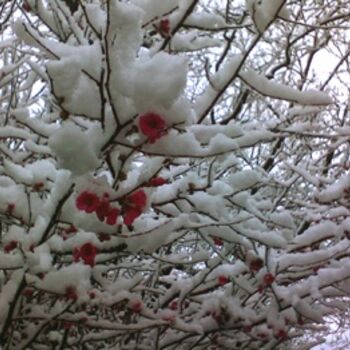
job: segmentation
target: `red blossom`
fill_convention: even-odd
[[[150,143],[153,143],[160,138],[166,134],[166,123],[163,117],[155,113],[150,112],[144,114],[139,117],[139,128],[142,134],[144,134],[149,139]]]
[[[148,187],[154,187],[161,186],[168,183],[168,181],[162,177],[156,177],[151,179],[150,179],[146,185]]]
[[[249,325],[245,325],[247,326],[244,326],[243,330],[244,328],[244,332],[248,333],[251,332],[252,328],[253,327]]]
[[[100,200],[98,196],[94,193],[86,191],[80,193],[78,197],[76,199],[76,206],[79,210],[84,211],[87,213],[91,213],[95,211],[96,211],[100,204]]]
[[[174,300],[169,304],[169,308],[172,310],[177,310],[178,308],[178,302],[175,300]]]
[[[229,283],[230,280],[229,279],[227,276],[220,275],[218,278],[218,281],[219,285],[225,285],[225,284]]]
[[[270,285],[274,282],[275,278],[273,274],[269,272],[270,273],[267,273],[265,274],[263,279],[264,281],[264,283],[266,286]]]
[[[74,225],[70,225],[68,229],[66,231],[67,234],[74,233],[78,232],[78,230]]]
[[[42,182],[38,182],[33,185],[33,189],[34,191],[38,191],[42,190],[43,186],[44,188],[44,183]]]
[[[136,191],[126,198],[123,208],[123,215],[124,223],[127,225],[132,225],[135,219],[141,215],[147,202],[147,197],[145,191],[141,189],[137,191]]]
[[[163,37],[168,37],[170,33],[170,22],[168,18],[165,18],[160,21],[158,29],[160,33]]]
[[[90,265],[92,268],[95,264],[95,258],[97,254],[97,249],[92,243],[88,242],[79,247],[80,248],[74,248],[73,253],[73,260],[76,262],[80,260],[81,259],[83,260],[85,264]]]
[[[252,272],[258,272],[263,266],[263,260],[259,258],[256,258],[254,259],[250,262],[249,267]]]
[[[125,209],[124,212],[123,219],[124,217],[124,223],[129,226],[133,224],[134,220],[139,217],[142,213],[142,210],[138,208],[129,207]]]
[[[28,298],[32,297],[32,296],[34,292],[35,291],[31,288],[25,288],[22,293],[24,294],[22,295]]]
[[[15,208],[15,204],[13,203],[8,203],[6,211],[9,215],[13,215],[12,214]]]
[[[275,337],[279,339],[283,339],[287,337],[287,332],[283,329],[279,329],[275,335]]]
[[[99,204],[97,208],[96,209],[96,214],[100,221],[103,222],[108,215],[109,212],[111,208],[110,205],[109,201],[105,200],[102,200]]]
[[[11,241],[4,246],[4,250],[7,254],[8,253],[17,248],[18,244],[18,242],[16,241]]]
[[[103,199],[100,203],[96,209],[96,214],[101,222],[103,222],[107,218],[106,222],[108,225],[112,225],[116,224],[118,215],[119,215],[119,211],[117,208],[111,207],[111,206],[108,200]],[[105,195],[103,197],[107,198]]]
[[[64,321],[66,322],[63,322],[63,328],[67,330],[74,326],[74,323],[68,321]]]
[[[130,306],[133,312],[138,313],[142,312],[143,306],[142,302],[138,300],[135,300],[130,303]]]
[[[115,225],[117,221],[117,218],[119,214],[119,210],[116,208],[111,208],[111,209],[108,214],[107,217],[106,223],[109,225]]]
[[[214,244],[218,246],[222,246],[223,244],[223,240],[221,238],[217,237],[213,237]]]
[[[111,238],[111,236],[109,234],[105,233],[100,233],[99,232],[98,237],[101,242],[105,241],[109,241]]]
[[[24,0],[22,4],[22,9],[27,12],[31,12],[32,10],[31,6],[29,4],[26,0]]]
[[[71,286],[67,286],[65,292],[65,296],[69,299],[76,300],[78,298],[77,293],[75,287]]]
[[[146,204],[147,200],[147,197],[145,192],[143,192],[145,191],[141,189],[137,191],[128,196],[126,200],[127,204],[133,207],[142,208],[144,208]]]

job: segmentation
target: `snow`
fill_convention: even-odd
[[[0,308],[2,311],[0,314],[0,329],[2,330],[4,326],[4,323],[8,314],[11,303],[15,300],[16,294],[20,284],[23,278],[24,274],[25,273],[21,270],[16,270],[18,271],[14,271],[4,286],[2,286],[0,294]]]
[[[337,235],[337,225],[330,221],[325,221],[315,225],[311,227],[306,230],[300,235],[294,238],[293,242],[291,244],[291,249],[298,249],[301,247],[308,247],[315,243],[320,242],[327,239],[330,239]]]
[[[78,126],[68,121],[63,124],[60,129],[53,134],[49,139],[49,146],[53,153],[57,156],[59,164],[62,168],[69,170],[75,175],[82,175],[95,169],[99,165],[99,161],[90,139],[88,137]]]
[[[266,30],[268,25],[278,16],[284,19],[289,19],[289,12],[286,6],[286,0],[246,0],[246,7],[252,18],[254,24],[260,33],[262,33]],[[278,11],[279,8],[281,8],[279,12]]]
[[[270,80],[265,77],[258,74],[250,68],[245,71],[241,71],[239,74],[240,78],[249,86],[263,95],[268,97],[290,101],[295,102],[302,105],[328,105],[332,103],[332,100],[329,95],[323,92],[314,90],[302,91],[290,87]]]
[[[200,37],[195,33],[189,33],[183,34],[177,33],[172,40],[172,46],[174,50],[179,51],[189,51],[194,50],[192,51],[200,50],[206,48],[213,47],[217,47],[221,46],[222,42],[220,39],[218,39],[207,37]]]
[[[142,9],[143,13],[142,18],[144,23],[148,23],[158,19],[164,15],[170,12],[178,6],[179,1],[175,0],[133,0],[132,3],[136,5]]]
[[[218,14],[210,13],[202,11],[200,12],[193,13],[186,19],[185,23],[186,25],[205,28],[208,29],[214,29],[221,28],[227,26],[226,22],[224,21],[223,17]]]
[[[50,292],[57,293],[64,295],[67,287],[75,287],[78,295],[78,297],[84,297],[84,295],[90,288],[90,280],[91,268],[88,266],[80,263],[76,263],[71,265],[63,267],[59,270],[52,270],[45,275],[44,279],[41,279],[33,275],[27,275],[26,279],[28,284],[34,283],[35,288],[46,290]]]
[[[133,65],[121,68],[118,79],[118,84],[113,85],[121,94],[132,99],[136,110],[140,113],[150,111],[161,113],[172,106],[175,101],[179,98],[182,93],[186,83],[186,74],[187,66],[185,57],[180,57],[171,55],[164,52],[160,52],[151,57],[143,56],[135,61]]]

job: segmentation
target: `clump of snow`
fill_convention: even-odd
[[[91,141],[83,131],[76,125],[70,122],[65,122],[60,129],[51,136],[49,140],[49,146],[54,154],[57,156],[59,164],[62,168],[70,170],[75,175],[81,175],[93,170],[98,166],[99,162],[97,155],[93,148]]]
[[[137,110],[142,112],[161,107],[166,108],[170,108],[183,91],[186,83],[186,77],[187,65],[185,57],[170,55],[164,52],[160,52],[152,57],[143,57],[135,62],[136,63],[128,68],[124,67],[120,74],[120,78],[116,87],[121,94],[131,98]]]

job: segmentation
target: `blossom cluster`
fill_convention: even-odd
[[[80,193],[76,200],[76,206],[79,210],[84,211],[87,213],[91,213],[95,212],[99,220],[102,222],[106,221],[107,225],[112,225],[116,224],[119,213],[119,209],[110,205],[109,196],[106,192],[101,199],[97,194],[88,191],[84,191]]]
[[[89,214],[95,212],[99,220],[103,222],[106,220],[107,225],[113,225],[117,223],[117,219],[120,213],[119,209],[111,205],[107,194],[104,194],[102,198],[101,198],[95,193],[88,191],[82,191],[76,199],[76,206],[79,210],[84,211]],[[143,189],[141,189],[126,197],[123,201],[122,208],[122,216],[126,225],[132,225],[135,219],[141,215],[146,205],[147,197]]]

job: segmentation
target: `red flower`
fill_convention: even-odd
[[[172,310],[177,310],[178,308],[178,302],[175,300],[174,300],[170,303],[169,308]]]
[[[101,242],[105,241],[109,241],[111,238],[111,236],[109,234],[105,233],[100,233],[99,232],[98,237]]]
[[[70,225],[68,229],[65,230],[65,233],[68,234],[74,233],[78,232],[78,230],[74,225]]]
[[[283,329],[279,329],[275,335],[276,338],[281,339],[285,339],[287,336],[287,332]]]
[[[31,12],[31,10],[32,10],[30,5],[29,4],[26,0],[24,0],[22,4],[22,9],[27,12]]]
[[[130,303],[130,306],[133,312],[138,313],[142,312],[143,306],[142,302],[138,300],[135,300]]]
[[[109,201],[105,200],[102,200],[99,205],[96,209],[96,215],[98,216],[99,220],[103,222],[107,217],[107,224],[112,225],[116,224],[118,215],[119,215],[119,210],[116,208],[111,207]]]
[[[124,223],[127,225],[132,225],[135,219],[141,215],[147,202],[147,197],[145,191],[141,189],[137,191],[136,191],[126,198],[125,203],[123,207],[123,215]]]
[[[44,183],[42,182],[38,182],[33,185],[33,190],[37,192],[42,190],[43,186],[44,188]]]
[[[119,210],[116,208],[111,208],[107,216],[107,218],[106,222],[108,225],[112,225],[116,224],[118,215],[119,215]]]
[[[12,215],[13,211],[15,208],[15,204],[13,203],[8,203],[6,211],[9,215]]]
[[[78,298],[77,293],[75,287],[71,286],[67,286],[69,287],[66,287],[65,294],[68,299],[71,299],[76,300]]]
[[[34,292],[35,291],[31,288],[25,288],[22,293],[23,293],[24,296],[28,298],[32,297]]]
[[[17,248],[18,242],[16,241],[11,241],[4,246],[4,250],[7,254],[8,253]]]
[[[63,328],[66,330],[68,330],[74,326],[74,323],[72,322],[67,321],[63,322]]]
[[[274,282],[275,278],[273,274],[269,272],[270,273],[267,273],[265,274],[263,279],[264,281],[264,283],[266,286],[270,285]]]
[[[80,260],[81,259],[83,260],[85,264],[90,265],[92,268],[95,264],[95,258],[97,254],[97,249],[92,243],[88,242],[84,244],[79,248],[74,248],[73,253],[73,260],[76,262]]]
[[[161,177],[156,177],[152,179],[147,183],[147,186],[152,187],[161,186],[167,183],[167,180]]]
[[[170,23],[168,18],[164,18],[166,19],[162,19],[159,24],[159,28],[158,29],[160,34],[164,37],[165,37],[169,36],[170,32]]]
[[[222,246],[223,244],[223,240],[221,238],[214,236],[216,237],[213,237],[214,244],[218,246]]]
[[[258,272],[263,266],[263,260],[259,258],[255,258],[257,259],[252,260],[249,265],[250,270],[253,272]]]
[[[140,208],[144,208],[146,206],[147,198],[145,191],[141,189],[137,191],[136,191],[126,198],[127,204],[128,205],[134,207]]]
[[[98,196],[94,193],[89,192],[87,191],[83,191],[76,199],[76,207],[80,210],[84,211],[87,213],[91,213],[95,211],[97,211],[96,210],[100,204],[100,200]]]
[[[229,282],[229,278],[225,276],[222,275],[218,277],[218,281],[219,285],[224,285],[228,283]]]
[[[139,128],[142,133],[143,134],[148,137],[150,143],[153,143],[160,138],[166,134],[166,123],[163,117],[155,113],[150,112],[145,114],[144,114],[139,117]]]
[[[137,208],[131,208],[133,207],[126,209],[123,216],[124,220],[124,223],[129,226],[132,225],[136,218],[137,218],[142,214],[142,210],[141,210]]]

